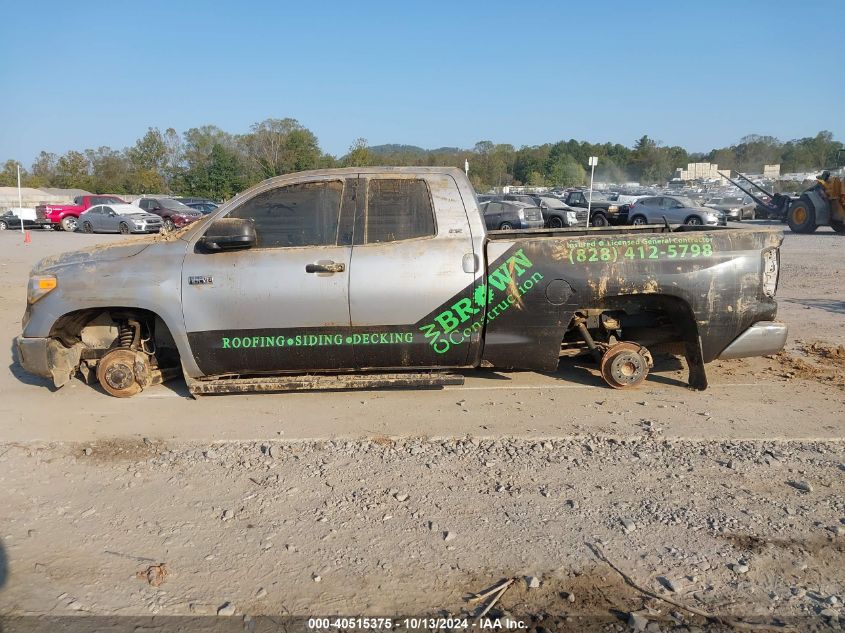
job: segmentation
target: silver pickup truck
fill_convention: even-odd
[[[116,396],[126,397],[181,372],[193,394],[301,389],[450,384],[463,379],[456,369],[488,367],[554,370],[563,355],[592,354],[609,386],[632,387],[643,381],[652,363],[651,350],[663,349],[686,357],[691,387],[706,388],[705,362],[774,353],[785,344],[786,326],[775,321],[780,231],[658,226],[487,232],[471,185],[460,170],[451,168],[351,168],[305,172],[273,178],[250,189],[202,219],[174,233],[152,238],[138,238],[43,259],[31,272],[22,335],[16,339],[17,358],[24,368],[61,386],[77,374]]]

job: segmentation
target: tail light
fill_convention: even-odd
[[[762,273],[763,289],[766,296],[773,297],[777,289],[779,274],[779,254],[778,249],[773,248],[763,252],[763,269]]]

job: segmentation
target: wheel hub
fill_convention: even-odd
[[[149,362],[144,354],[123,348],[110,350],[99,362],[97,369],[97,379],[104,390],[111,395],[118,397],[129,397],[135,395],[150,384],[149,379]]]
[[[645,380],[652,362],[650,353],[645,347],[629,342],[618,342],[609,348],[602,357],[600,365],[602,378],[612,387],[618,389],[633,387]]]
[[[632,352],[623,352],[615,357],[612,361],[610,366],[610,370],[615,380],[621,384],[627,385],[633,383],[641,375],[645,368],[645,364],[644,360],[639,354]]]
[[[104,373],[104,377],[106,381],[112,388],[120,390],[125,389],[131,385],[134,380],[132,368],[123,362],[116,362],[109,366]]]

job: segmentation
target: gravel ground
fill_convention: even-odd
[[[708,367],[713,388],[701,394],[683,389],[684,367],[666,358],[644,388],[630,393],[605,390],[591,367],[569,362],[550,375],[490,373],[469,379],[466,387],[446,390],[231,396],[190,400],[178,382],[129,401],[113,400],[78,382],[54,393],[12,365],[0,375],[0,508],[0,629],[7,630],[278,630],[278,615],[475,615],[484,606],[466,598],[509,577],[516,579],[487,615],[520,620],[534,631],[713,630],[835,630],[845,626],[845,297],[841,287],[845,242],[823,231],[809,237],[788,234],[782,254],[781,316],[792,328],[787,351],[777,357],[716,363]],[[12,335],[18,331],[27,269],[41,256],[96,239],[122,239],[45,233],[24,248],[13,235],[0,235],[6,250],[0,269],[0,324]]]

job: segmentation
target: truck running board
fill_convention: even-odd
[[[250,378],[227,378],[203,380],[186,379],[191,395],[223,394],[256,392],[277,392],[327,390],[371,389],[397,387],[440,387],[448,385],[463,385],[465,380],[464,375],[441,372],[407,373],[320,374],[256,377]]]

